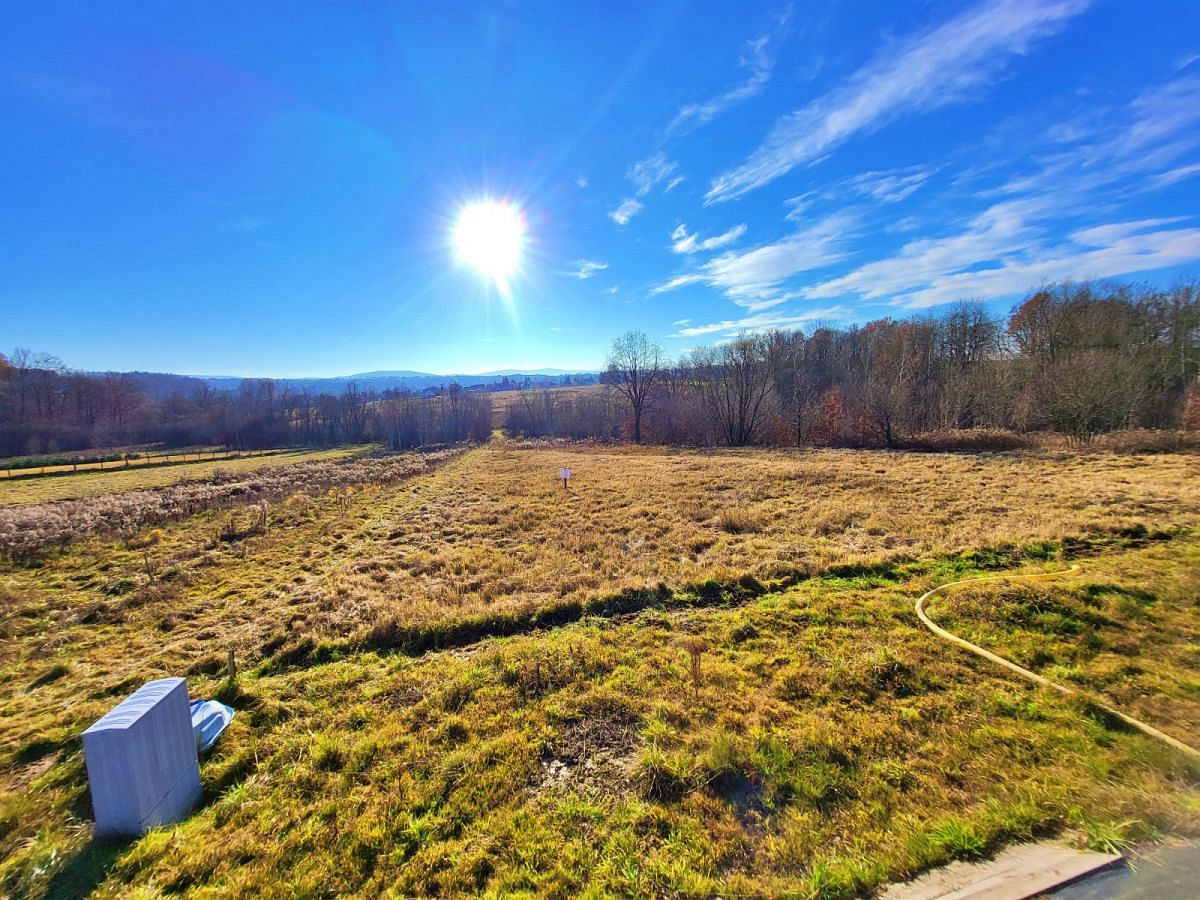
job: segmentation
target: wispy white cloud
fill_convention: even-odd
[[[814,190],[785,200],[784,204],[788,211],[784,218],[789,221],[800,221],[807,213],[822,197],[822,192]]]
[[[894,203],[902,201],[920,189],[934,173],[934,168],[922,166],[915,166],[907,168],[884,171],[874,171],[861,174],[850,179],[849,184],[860,193],[881,202]]]
[[[810,315],[809,306],[881,304],[920,309],[969,297],[996,298],[1019,295],[1045,281],[1122,276],[1200,262],[1200,231],[1195,219],[1150,219],[1121,213],[1127,202],[1143,194],[1200,174],[1200,78],[1188,76],[1146,88],[1125,106],[1105,108],[1059,120],[1015,149],[1006,141],[983,145],[1004,162],[997,167],[976,161],[980,147],[971,150],[972,172],[954,180],[952,193],[936,200],[938,212],[900,218],[887,214],[887,206],[931,185],[931,178],[945,163],[836,179],[785,201],[786,219],[801,224],[798,230],[777,241],[742,252],[726,252],[656,287],[656,294],[699,283],[719,290],[749,314],[708,325],[689,323],[689,336],[726,335],[748,325]],[[899,249],[831,277],[819,270],[844,260],[870,227],[905,237]],[[964,194],[987,198],[985,207],[956,220],[948,211],[957,208]],[[848,190],[874,201],[846,208]],[[699,239],[682,226],[672,235],[676,242]],[[1012,159],[1031,159],[1024,170],[1012,168]]]
[[[908,216],[889,222],[884,229],[886,233],[893,234],[902,234],[917,231],[921,226],[922,220],[915,216]]]
[[[576,261],[576,268],[572,275],[581,280],[585,280],[590,278],[609,267],[608,263],[604,262],[582,259]]]
[[[1194,154],[1200,150],[1200,78],[1185,77],[1147,88],[1124,107],[1096,110],[1092,116],[1074,116],[1066,132],[1058,121],[1019,153],[1033,160],[1027,171],[986,168],[957,184],[960,190],[968,184],[991,204],[951,228],[909,239],[896,252],[793,292],[807,301],[854,299],[919,307],[930,306],[972,296],[995,297],[1021,293],[1043,281],[1072,277],[1113,277],[1198,261],[1195,229],[1175,220],[1135,220],[1120,213],[1127,200],[1200,173]],[[810,215],[813,208],[837,198],[837,190],[826,188],[789,200],[792,219]],[[869,183],[881,188],[876,199],[886,200],[908,186],[873,177]],[[894,234],[926,226],[911,217],[891,222],[884,230]],[[1003,173],[1006,180],[992,190],[979,188],[979,180]],[[1000,156],[1011,160],[1014,151],[1006,146]]]
[[[1200,60],[1200,52],[1192,52],[1183,55],[1175,61],[1174,70],[1177,72],[1189,67]]]
[[[626,198],[613,210],[608,213],[609,217],[619,225],[623,226],[627,224],[643,207],[642,203],[635,199],[631,198]]]
[[[891,204],[903,201],[920,189],[939,171],[940,167],[932,165],[916,165],[884,171],[872,171],[832,181],[793,197],[784,200],[787,221],[798,222],[806,221],[815,210],[832,203],[841,208],[845,207],[847,194],[858,195],[881,204]]]
[[[772,45],[777,43],[785,31],[792,12],[790,4],[779,17],[772,29],[747,41],[742,45],[738,65],[749,73],[746,79],[704,102],[688,104],[681,108],[667,128],[667,135],[688,131],[708,123],[731,107],[756,96],[762,92],[771,79],[775,61],[772,51]]]
[[[781,286],[797,274],[821,269],[847,257],[846,243],[855,222],[849,213],[839,213],[824,218],[777,241],[742,252],[727,252],[704,263],[698,271],[679,275],[654,288],[651,293],[658,294],[701,282],[720,290],[738,305],[756,311],[775,306],[795,298],[796,294],[783,291]]]
[[[576,179],[576,184],[580,189],[584,189],[588,187],[589,182],[586,176],[581,176]]]
[[[708,282],[707,276],[701,273],[686,273],[673,277],[665,282],[654,287],[650,291],[650,295],[655,295],[670,292],[686,286]]]
[[[1127,133],[1122,149],[1127,157],[1135,155],[1145,159],[1144,155],[1151,147],[1161,154],[1183,149],[1181,144],[1167,141],[1172,136],[1187,135],[1187,146],[1195,146],[1198,137],[1192,129],[1200,120],[1200,77],[1185,76],[1144,92],[1132,104],[1134,121]]]
[[[717,322],[680,328],[675,337],[693,337],[713,335],[734,336],[743,332],[753,333],[778,329],[796,329],[814,321],[835,321],[848,318],[849,312],[845,307],[836,306],[822,309],[812,309],[796,313],[758,313],[735,319],[729,319]],[[676,327],[689,323],[691,319],[675,322]]]
[[[1052,239],[1045,224],[1054,216],[1055,197],[1038,200],[1030,199],[999,202],[974,218],[957,234],[911,241],[893,256],[871,262],[843,275],[801,290],[800,295],[809,300],[855,297],[868,300],[885,300],[911,309],[934,306],[968,297],[995,298],[1024,292],[1041,282],[1073,278],[1100,278],[1149,271],[1200,260],[1200,227],[1172,227],[1179,219],[1157,219],[1108,223],[1076,230],[1062,239]]]
[[[839,213],[824,218],[777,241],[746,251],[725,253],[705,263],[702,269],[710,284],[721,290],[738,305],[754,310],[776,305],[791,298],[780,290],[783,284],[798,274],[821,269],[845,259],[848,255],[848,239],[856,221],[847,213]]]
[[[993,205],[971,219],[960,232],[944,237],[915,239],[905,244],[897,254],[865,264],[843,275],[804,290],[805,297],[825,299],[853,295],[866,299],[886,298],[937,278],[1018,253],[1037,236],[1033,225],[1051,214],[1054,208],[1053,199],[1041,200],[1007,200]]]
[[[1073,17],[1086,8],[1090,0],[1007,0],[982,3],[936,28],[884,51],[853,75],[844,85],[780,120],[744,164],[715,178],[706,197],[709,203],[737,198],[778,178],[801,164],[813,162],[857,133],[873,131],[904,114],[927,111],[965,99],[972,91],[995,77],[998,69],[1011,55],[1024,53],[1037,41],[1058,32]]]
[[[672,251],[677,254],[689,254],[716,250],[733,243],[746,233],[748,227],[744,224],[740,224],[722,233],[706,239],[701,239],[698,234],[688,233],[685,224],[681,224],[671,233],[672,243]]]
[[[687,179],[682,175],[678,175],[670,179],[664,190],[664,193],[669,192]]]
[[[1165,187],[1187,178],[1200,174],[1200,163],[1190,164],[1191,165],[1180,166],[1157,174],[1153,179],[1153,183],[1155,187]]]
[[[1180,158],[1200,150],[1200,78],[1187,76],[1145,89],[1124,108],[1109,110],[1086,128],[1081,128],[1069,146],[1059,146],[1058,126],[1054,126],[1043,138],[1052,145],[1050,151],[1034,156],[1035,166],[1012,176],[994,193],[1012,195],[1053,191],[1061,194],[1071,191],[1081,206],[1091,206],[1100,190],[1109,203],[1135,193],[1168,185],[1191,174],[1189,164],[1180,165]]]
[[[678,169],[678,164],[668,160],[663,152],[659,152],[634,164],[628,172],[628,177],[634,183],[637,196],[645,196],[659,183],[668,178]]]

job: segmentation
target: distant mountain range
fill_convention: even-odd
[[[483,379],[495,377],[514,376],[554,376],[584,374],[596,374],[594,373],[582,373],[567,369],[545,368],[533,370],[509,369],[484,372],[471,375],[453,375],[439,376],[421,372],[404,370],[394,370],[375,371],[337,377],[351,380],[358,379],[424,377],[443,378],[460,381],[464,379]]]
[[[319,394],[324,393],[340,394],[352,385],[360,390],[380,392],[391,389],[405,389],[417,392],[433,392],[454,383],[470,389],[494,389],[594,384],[600,380],[597,372],[573,372],[561,369],[547,368],[530,371],[499,370],[475,374],[454,374],[442,375],[406,370],[374,371],[334,377],[249,379],[238,376],[189,376],[164,373],[130,372],[145,393],[161,398],[176,393],[189,393],[204,385],[217,390],[236,390],[243,381],[272,380],[278,385]],[[88,373],[98,375],[107,373]]]

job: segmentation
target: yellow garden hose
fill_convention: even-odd
[[[959,580],[940,585],[926,592],[916,601],[915,610],[922,623],[938,636],[1005,668],[1036,684],[1053,689],[1065,695],[1082,696],[1106,712],[1132,727],[1194,758],[1200,759],[1200,751],[1153,727],[1129,716],[1093,698],[1068,687],[1051,681],[1036,673],[955,635],[935,624],[926,613],[924,608],[927,600],[937,593],[959,585],[991,581],[1022,579],[1047,579],[1076,575],[1080,570],[1079,565],[1072,565],[1069,569],[1053,572],[1022,575],[1010,574]]]

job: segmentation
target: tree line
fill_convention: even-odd
[[[296,446],[327,446],[378,441],[397,449],[470,440],[486,440],[491,432],[491,397],[486,391],[468,391],[454,383],[432,397],[400,389],[365,391],[349,386],[339,394],[319,393],[265,379],[243,380],[236,390],[216,390],[201,382],[188,391],[158,391],[150,378],[129,373],[90,374],[70,371],[55,358],[19,349],[9,357],[0,356],[0,456],[50,454],[104,447],[157,444],[167,448],[219,445],[241,450]]]
[[[1124,283],[1067,283],[1034,290],[1006,316],[991,315],[982,304],[960,303],[939,315],[871,321],[865,325],[747,334],[670,359],[659,344],[641,332],[629,332],[613,341],[601,389],[521,390],[503,411],[503,428],[511,435],[702,445],[907,446],[923,435],[979,429],[1019,432],[1055,431],[1081,442],[1105,432],[1132,428],[1200,430],[1200,289],[1192,282],[1164,290]],[[493,426],[491,394],[453,384],[432,396],[404,390],[362,391],[351,385],[337,395],[262,379],[242,381],[236,390],[216,390],[201,382],[184,392],[131,373],[88,374],[69,371],[58,360],[20,350],[0,359],[0,455],[12,456],[153,443],[168,447],[220,445],[238,449],[376,442],[398,449],[489,438]]]
[[[877,320],[861,326],[749,334],[669,360],[658,342],[635,330],[613,341],[605,378],[622,401],[548,393],[508,410],[508,429],[528,435],[643,439],[672,444],[745,446],[753,444],[899,447],[918,443],[919,436],[972,429],[1060,432],[1081,443],[1114,430],[1200,428],[1200,293],[1194,283],[1165,290],[1119,283],[1061,283],[1033,291],[1006,316],[992,316],[982,304],[960,303],[938,316]]]

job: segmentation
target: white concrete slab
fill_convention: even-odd
[[[1008,847],[993,859],[979,862],[955,862],[927,873],[909,882],[890,885],[882,895],[885,900],[1015,900],[1023,900],[1072,881],[1096,870],[1115,864],[1122,859],[1119,855],[1080,851],[1056,843],[1045,842]]]
[[[153,826],[179,821],[188,814],[200,795],[199,767],[185,679],[169,678],[146,683],[84,732],[83,747],[98,836],[113,835],[140,835]]]

